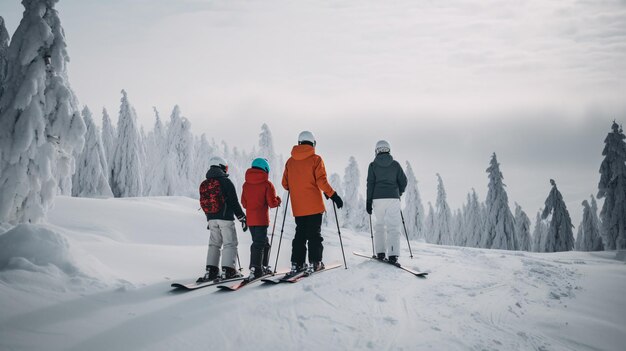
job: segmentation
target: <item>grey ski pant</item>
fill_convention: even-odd
[[[219,267],[220,255],[222,253],[221,258],[222,267],[229,267],[235,269],[238,251],[237,250],[238,243],[235,222],[227,220],[208,220],[208,229],[210,230],[209,245],[207,255],[206,265]]]

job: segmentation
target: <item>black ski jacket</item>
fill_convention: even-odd
[[[374,199],[399,198],[405,191],[407,184],[407,178],[400,164],[388,153],[381,153],[376,156],[373,162],[371,162],[368,169],[367,184],[367,205],[370,207]]]
[[[230,176],[219,167],[215,166],[209,169],[206,174],[206,179],[217,179],[220,184],[221,190],[224,196],[225,201],[223,210],[218,213],[212,214],[206,214],[208,220],[234,220],[236,215],[237,219],[245,216],[245,215],[239,203],[237,194],[233,182],[227,177]]]

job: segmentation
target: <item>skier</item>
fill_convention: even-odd
[[[381,140],[376,143],[374,161],[369,164],[367,182],[366,212],[370,215],[374,213],[377,222],[374,227],[375,249],[378,260],[385,260],[387,254],[389,263],[399,265],[398,260],[400,244],[400,229],[401,219],[400,198],[407,185],[407,178],[400,164],[394,160],[390,153],[390,145],[386,140]]]
[[[289,276],[305,270],[316,271],[324,268],[323,259],[323,249],[321,231],[322,218],[325,211],[321,191],[336,204],[339,209],[343,206],[343,201],[330,185],[327,180],[327,176],[323,160],[319,155],[315,154],[316,141],[312,133],[308,131],[304,131],[299,134],[298,145],[294,146],[290,157],[286,163],[282,181],[283,187],[290,192],[292,203],[292,210],[296,224],[296,232],[292,242],[291,269]],[[310,267],[305,264],[305,259],[307,252],[307,241],[308,243],[308,256]]]
[[[248,229],[245,215],[239,203],[235,188],[232,182],[228,177],[228,163],[220,157],[212,157],[209,162],[211,168],[207,171],[206,178],[200,186],[200,204],[207,217],[210,234],[206,265],[206,274],[197,280],[198,283],[212,281],[219,277],[219,269],[220,253],[223,244],[222,267],[222,279],[230,279],[244,276],[235,269],[235,262],[238,254],[237,249],[238,242],[234,219],[235,214],[240,222],[244,232]]]
[[[281,198],[277,196],[275,188],[268,178],[270,170],[270,166],[267,160],[263,158],[257,158],[253,160],[250,168],[246,171],[245,180],[243,187],[241,201],[242,205],[246,210],[246,217],[252,238],[252,244],[250,248],[250,276],[246,279],[251,280],[260,277],[267,273],[271,273],[268,267],[270,247],[267,236],[267,231],[269,224],[269,208],[275,208],[281,205]]]

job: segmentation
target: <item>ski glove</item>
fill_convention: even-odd
[[[366,205],[366,212],[370,215],[372,215],[373,209],[371,201],[370,203],[369,201]]]
[[[246,220],[246,216],[244,215],[245,216],[238,217],[238,219],[241,223],[242,228],[245,233],[248,229],[247,221]]]
[[[331,197],[331,199],[336,205],[338,209],[341,209],[343,206],[343,202],[340,196],[339,196],[336,191]]]

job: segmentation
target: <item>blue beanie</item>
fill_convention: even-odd
[[[267,160],[263,158],[257,158],[255,159],[254,159],[251,166],[254,167],[259,168],[263,170],[268,173],[270,172],[270,166]]]

